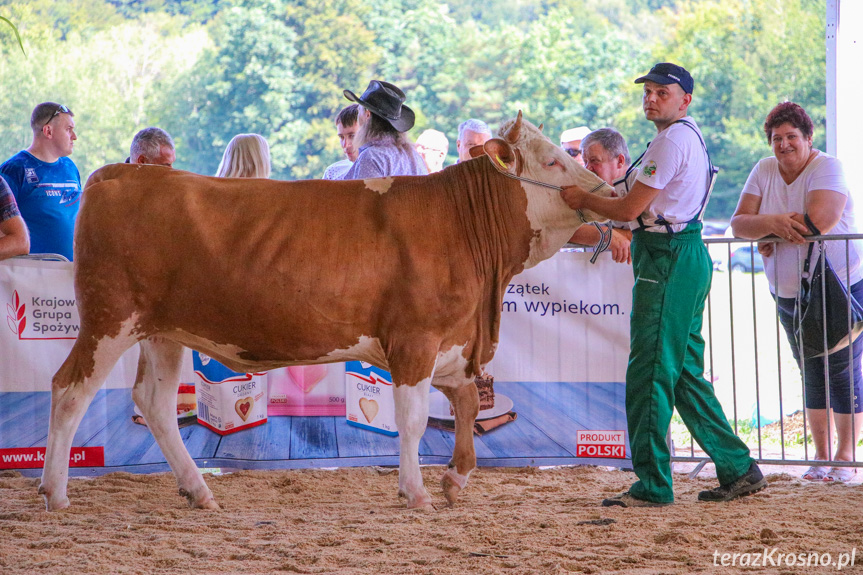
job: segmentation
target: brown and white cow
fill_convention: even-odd
[[[80,333],[72,351],[54,377],[46,460],[40,490],[50,511],[67,506],[68,458],[73,437],[91,400],[122,353],[140,341],[141,352],[133,396],[176,477],[180,491],[194,507],[219,508],[182,442],[176,423],[175,404],[184,346],[197,349],[238,371],[261,371],[288,365],[361,360],[391,371],[400,441],[399,491],[411,509],[432,503],[419,472],[418,445],[427,423],[430,384],[443,392],[455,406],[456,440],[452,461],[441,482],[447,501],[454,502],[476,464],[472,430],[479,407],[474,378],[496,353],[503,291],[514,275],[554,255],[582,222],[554,189],[506,177],[502,172],[554,185],[577,184],[589,190],[602,183],[520,116],[500,129],[501,137],[473,150],[479,157],[428,176],[349,181],[279,181],[213,178],[155,166],[109,165],[95,172],[86,184],[75,236],[75,290],[80,313]],[[611,187],[602,186],[597,192],[608,196]]]

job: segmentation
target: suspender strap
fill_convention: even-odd
[[[706,191],[701,203],[699,210],[693,218],[686,223],[693,223],[701,220],[713,188],[718,170],[713,164],[708,150],[702,136],[696,128],[689,122],[683,119],[681,119],[673,123],[686,125],[697,135],[707,158],[708,164],[707,184]]]
[[[708,165],[707,182],[706,191],[703,197],[698,211],[693,218],[685,223],[688,224],[699,222],[702,217],[713,188],[719,170],[713,164],[709,152],[701,135],[694,125],[683,119],[681,119],[673,123],[683,124],[690,128],[697,136],[707,157]],[[627,169],[626,173],[622,181],[626,187],[626,191],[629,192],[629,177],[634,170],[639,166],[647,150],[647,148]],[[672,225],[660,213],[655,221],[655,225],[663,225],[668,233],[673,234]],[[643,230],[653,226],[645,225],[642,216],[636,218],[639,225],[639,229]],[[617,185],[620,181],[614,183]]]

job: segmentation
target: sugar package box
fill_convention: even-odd
[[[197,388],[198,422],[219,434],[224,435],[263,424],[267,421],[267,373],[241,373],[235,372],[209,357],[196,351],[193,354],[193,366],[198,379]]]
[[[268,371],[267,379],[269,399],[268,416],[345,416],[345,363],[334,363],[332,364],[291,366]]]
[[[350,361],[345,363],[346,403],[346,418],[349,425],[374,431],[393,436],[399,435],[395,420],[395,415],[392,378],[389,372],[361,361]]]

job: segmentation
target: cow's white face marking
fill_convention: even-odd
[[[390,188],[393,182],[393,177],[387,177],[383,178],[368,179],[364,180],[364,184],[367,188],[380,194],[386,193]]]
[[[577,212],[568,207],[558,191],[522,182],[528,202],[526,215],[535,234],[531,241],[529,257],[524,263],[525,268],[530,268],[551,257],[570,238],[572,233],[582,222]],[[593,173],[575,166],[575,161],[550,142],[534,141],[528,145],[532,152],[524,154],[526,161],[525,171],[528,178],[559,186],[575,184],[587,190],[593,189],[600,181]],[[554,158],[554,165],[549,166],[546,157]],[[590,220],[589,214],[584,215]]]

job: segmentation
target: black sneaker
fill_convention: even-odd
[[[611,498],[603,499],[602,504],[603,507],[619,506],[624,508],[635,507],[661,507],[671,505],[673,504],[671,502],[665,503],[658,503],[636,498],[628,492],[626,492]]]
[[[719,502],[729,501],[739,497],[749,495],[759,491],[763,489],[767,486],[767,482],[756,463],[752,462],[749,469],[746,474],[729,484],[723,485],[713,489],[699,492],[698,501]]]

